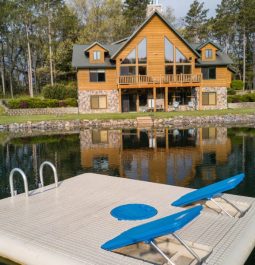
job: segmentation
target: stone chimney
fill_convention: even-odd
[[[161,5],[159,0],[151,0],[147,7],[147,17],[150,16],[153,12],[157,10],[157,11],[161,13],[163,12],[163,8],[162,5]]]

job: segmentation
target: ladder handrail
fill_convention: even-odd
[[[11,193],[11,197],[14,197],[15,195],[14,189],[13,178],[15,172],[19,172],[23,179],[25,191],[27,197],[29,196],[28,185],[27,178],[25,174],[22,170],[18,168],[15,168],[10,172],[9,181]]]
[[[44,187],[43,171],[44,166],[47,165],[51,167],[53,171],[54,175],[55,185],[57,189],[58,185],[58,176],[56,168],[51,162],[47,161],[43,162],[40,166],[39,172],[40,180],[42,187]]]

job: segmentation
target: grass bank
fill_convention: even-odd
[[[3,109],[0,108],[0,124],[23,123],[29,121],[34,122],[45,121],[68,120],[95,120],[95,119],[99,120],[122,119],[135,119],[142,116],[150,116],[156,118],[169,118],[176,117],[213,116],[230,115],[239,114],[243,115],[248,114],[255,114],[255,109],[237,109],[219,110],[197,111],[176,112],[172,112],[164,113],[166,112],[148,113],[116,113],[110,114],[106,113],[100,114],[83,114],[77,115],[79,114],[55,115],[41,115],[19,116],[11,116],[5,115]]]

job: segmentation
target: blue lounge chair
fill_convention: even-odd
[[[220,208],[222,212],[224,212],[229,216],[234,217],[226,211],[221,205],[214,200],[214,198],[219,197],[220,197],[237,210],[241,215],[243,214],[241,210],[221,196],[223,192],[233,189],[240,184],[243,180],[245,176],[244,174],[240,174],[233,177],[227,179],[207,186],[189,193],[181,197],[170,205],[178,207],[183,207],[191,204],[194,203],[205,200],[210,200]]]
[[[194,207],[183,211],[148,223],[134,227],[122,233],[118,236],[112,239],[101,246],[101,248],[108,251],[112,251],[130,245],[141,242],[152,245],[158,253],[160,253],[170,264],[175,265],[170,259],[156,244],[154,240],[156,238],[167,235],[172,234],[201,264],[202,261],[198,255],[177,235],[175,233],[197,217],[200,213],[203,208],[202,206],[196,206]]]

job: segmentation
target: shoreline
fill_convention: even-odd
[[[226,115],[222,115],[194,116],[184,116],[166,117],[168,118],[160,117],[150,117],[150,116],[125,119],[90,119],[92,120],[84,119],[64,120],[58,119],[60,120],[36,121],[31,121],[16,123],[4,124],[0,124],[0,132],[12,132],[28,130],[30,131],[39,130],[47,131],[54,130],[63,130],[67,131],[80,129],[93,128],[106,128],[110,129],[127,128],[141,128],[145,127],[161,128],[166,127],[173,128],[184,127],[188,127],[229,126],[245,125],[248,126],[255,126],[255,114],[228,114]],[[140,122],[139,119],[143,119]]]

